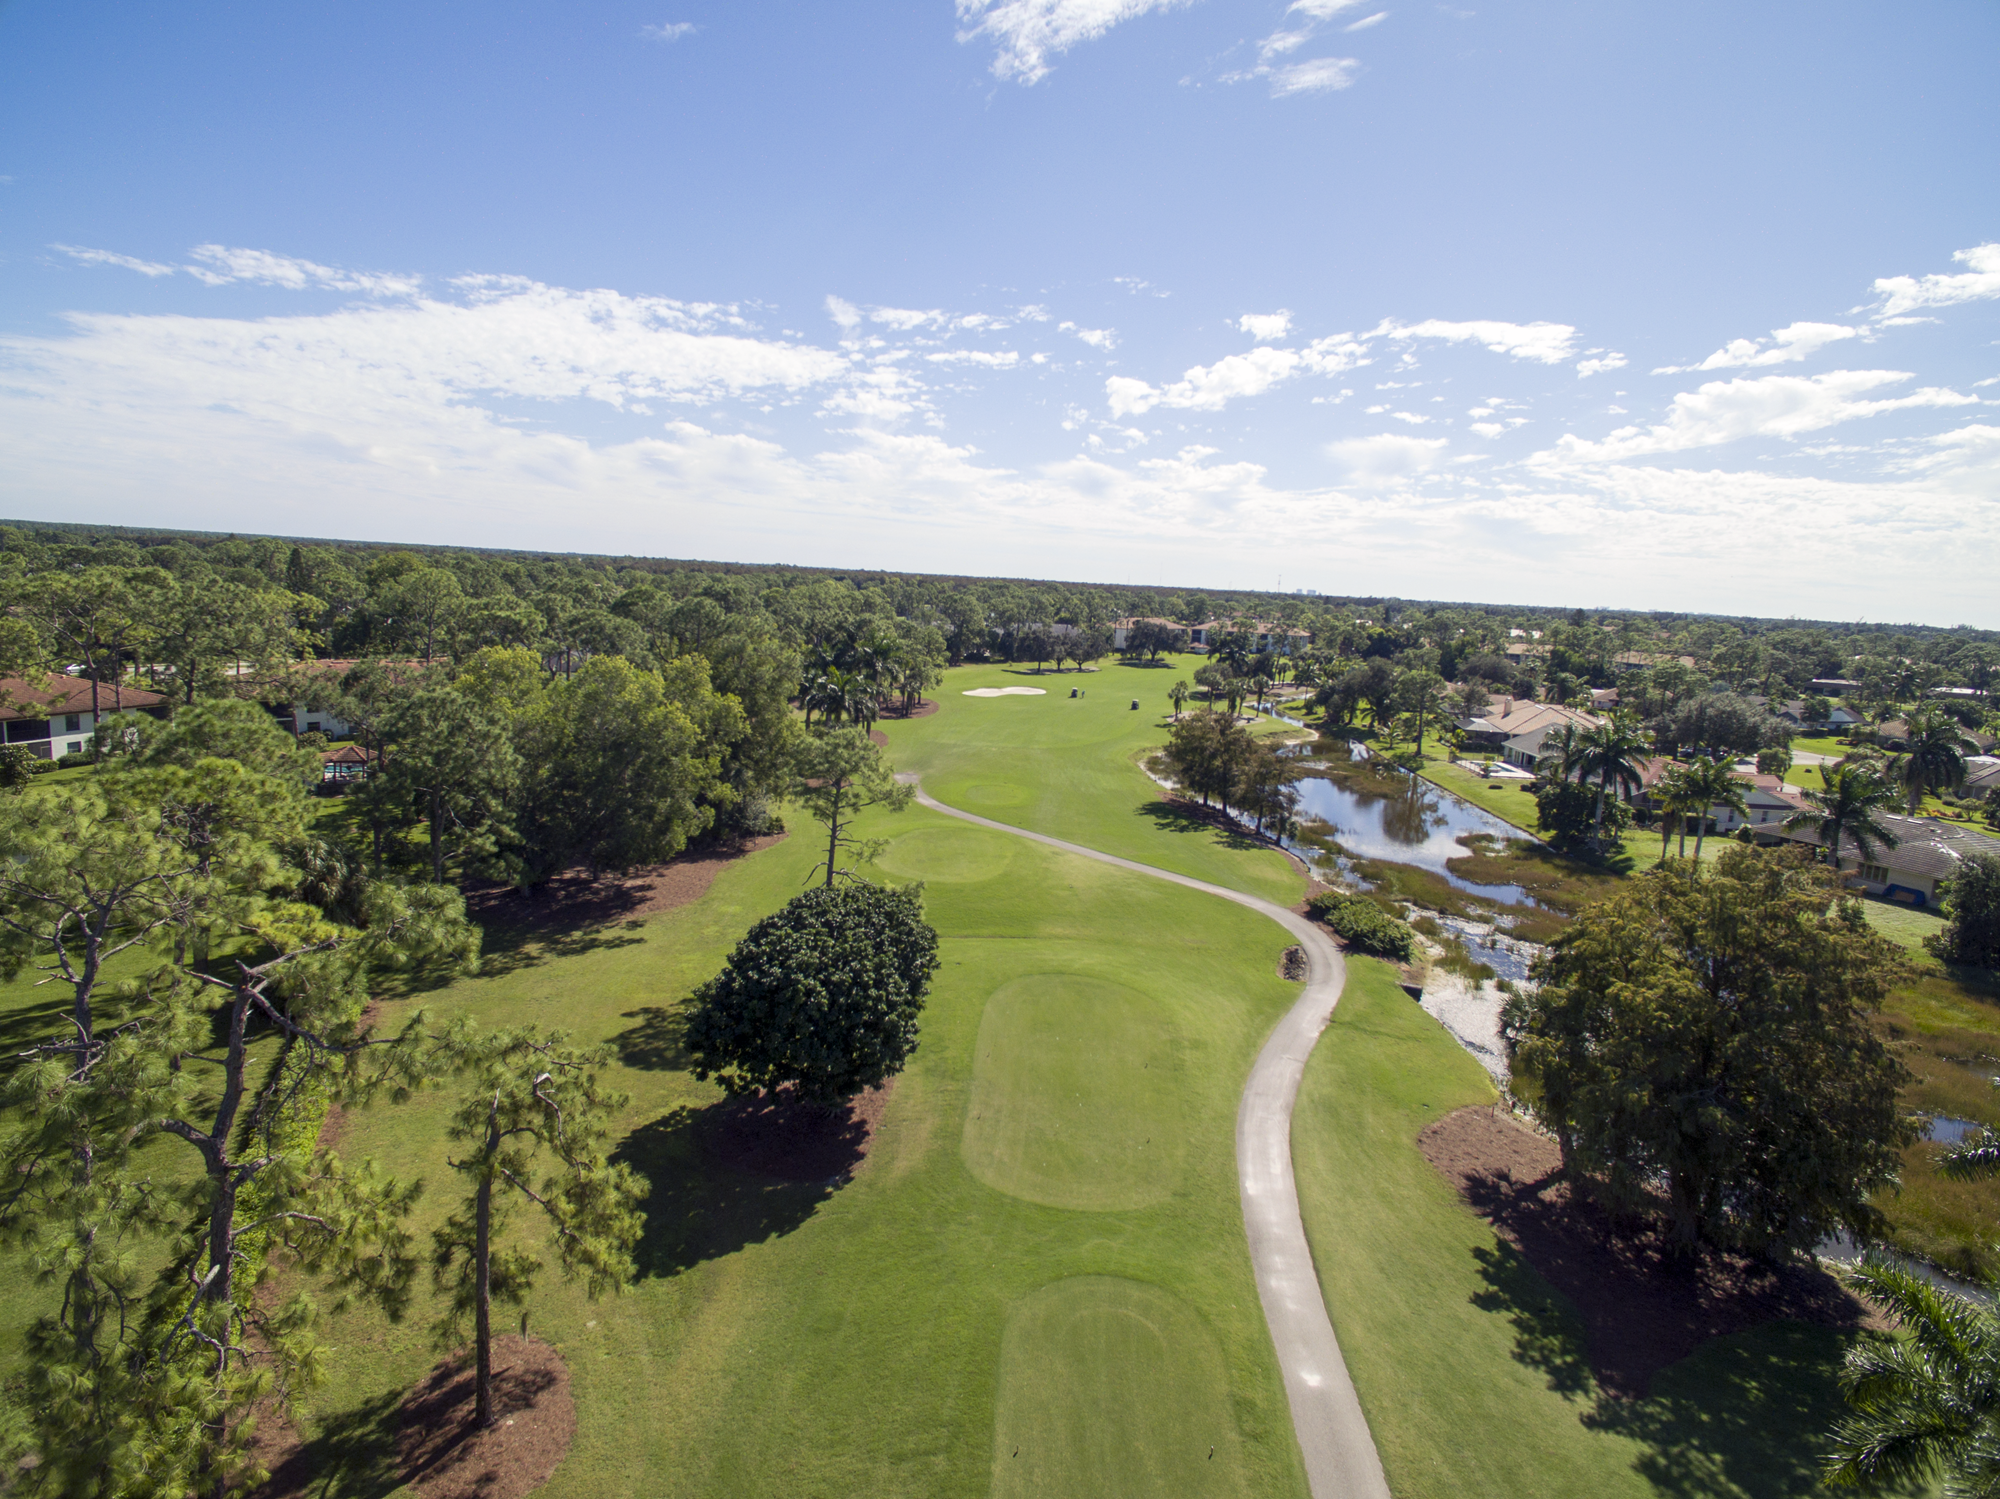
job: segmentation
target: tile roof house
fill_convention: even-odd
[[[1580,730],[1593,728],[1606,721],[1601,715],[1528,699],[1497,698],[1482,714],[1459,721],[1459,727],[1470,744],[1499,752],[1509,762],[1532,769],[1548,734],[1572,723]]]
[[[331,738],[341,738],[351,733],[351,726],[326,709],[325,704],[335,699],[345,676],[368,658],[323,658],[294,665],[289,675],[295,691],[300,678],[309,684],[305,700],[277,704],[272,710],[280,723],[295,733],[320,732]],[[429,665],[420,658],[375,661],[395,679],[419,673]],[[323,692],[313,690],[323,684]]]
[[[34,679],[0,678],[0,728],[8,745],[19,744],[39,758],[54,758],[86,750],[97,724],[119,711],[141,711],[157,717],[165,715],[167,700],[163,695],[128,686],[100,683],[94,689],[90,679],[50,673]]]
[[[1936,901],[1940,882],[1950,879],[1968,853],[2000,854],[2000,839],[1928,818],[1883,815],[1877,820],[1900,840],[1895,847],[1876,844],[1864,860],[1851,840],[1842,838],[1839,866],[1845,886],[1887,899],[1904,900],[1922,908]],[[1816,829],[1811,824],[1787,831],[1780,822],[1753,827],[1752,832],[1759,843],[1821,846]]]

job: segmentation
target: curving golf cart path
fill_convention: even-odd
[[[916,787],[916,800],[936,812],[1225,899],[1259,912],[1288,930],[1309,958],[1309,980],[1299,999],[1273,1030],[1250,1072],[1239,1107],[1236,1136],[1239,1189],[1253,1270],[1285,1385],[1313,1499],[1390,1499],[1384,1473],[1325,1307],[1300,1215],[1290,1152],[1290,1121],[1306,1060],[1339,1000],[1344,981],[1343,954],[1324,931],[1292,911],[1260,898],[956,809],[924,794],[915,774],[896,777]]]

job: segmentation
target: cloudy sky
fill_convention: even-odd
[[[145,6],[0,3],[0,515],[209,529],[1065,578],[2000,626],[2000,161],[1993,147],[2000,12],[1989,0],[1644,5],[1588,0],[877,0]]]

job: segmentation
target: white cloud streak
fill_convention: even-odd
[[[1873,289],[1885,299],[1877,315],[1886,321],[1922,308],[1947,306],[1969,301],[2000,297],[2000,242],[1991,242],[1953,253],[1953,259],[1970,269],[1960,274],[1934,274],[1916,278],[1902,276],[1876,279]]]
[[[1316,341],[1302,350],[1261,347],[1217,361],[1212,365],[1190,367],[1179,381],[1159,388],[1132,377],[1113,376],[1106,380],[1107,400],[1113,417],[1143,414],[1156,406],[1195,410],[1218,411],[1234,399],[1257,396],[1300,373],[1337,374],[1364,364],[1365,346],[1343,333]]]
[[[1239,331],[1249,334],[1258,342],[1273,341],[1284,337],[1289,333],[1292,322],[1292,314],[1287,310],[1281,309],[1271,314],[1243,314],[1236,323]]]
[[[1648,428],[1630,426],[1616,430],[1599,442],[1565,435],[1554,449],[1535,455],[1538,463],[1603,463],[1726,443],[1749,437],[1793,438],[1854,419],[1902,409],[1977,404],[1979,398],[1932,386],[1902,397],[1863,400],[1865,393],[1914,378],[1909,372],[1879,371],[1836,371],[1813,377],[1786,375],[1705,383],[1695,392],[1676,395],[1666,421]]]
[[[989,38],[997,48],[991,70],[994,77],[1032,86],[1049,74],[1051,58],[1081,43],[1098,38],[1121,23],[1152,12],[1186,4],[1188,0],[957,0],[960,43]]]
[[[1736,367],[1764,367],[1803,360],[1831,344],[1860,336],[1860,330],[1846,325],[1815,322],[1795,322],[1771,333],[1768,339],[1735,339],[1694,366],[1664,366],[1654,370],[1654,374],[1668,374]]]
[[[646,39],[667,43],[674,43],[700,29],[694,22],[673,22],[643,26],[641,33]]]
[[[105,250],[59,244],[50,246],[86,265],[104,265],[120,267],[153,278],[174,274],[179,268],[173,265],[149,261]]]
[[[1526,325],[1499,321],[1451,321],[1432,319],[1414,324],[1404,324],[1387,319],[1366,337],[1404,341],[1431,339],[1453,342],[1476,342],[1491,351],[1546,364],[1562,363],[1574,353],[1575,327],[1540,321]]]

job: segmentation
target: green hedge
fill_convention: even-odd
[[[1313,918],[1321,921],[1357,951],[1402,962],[1409,962],[1415,954],[1415,938],[1411,928],[1366,897],[1338,892],[1324,892],[1308,901],[1308,912]]]

